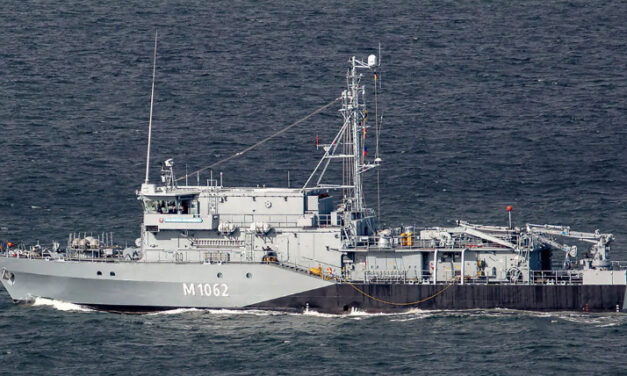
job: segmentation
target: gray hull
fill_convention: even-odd
[[[435,309],[507,308],[528,310],[611,311],[627,311],[627,291],[624,285],[459,285],[448,285],[378,284],[340,284],[300,272],[271,264],[198,264],[94,262],[67,262],[9,258],[0,258],[0,267],[4,270],[2,282],[14,301],[29,301],[37,296],[110,310],[129,311],[145,311],[183,307],[240,309],[251,308],[278,310],[302,310],[307,308],[322,312],[343,313],[355,308],[368,311],[389,312],[414,308]],[[400,303],[422,301],[413,305],[395,305],[381,302],[381,300]],[[431,299],[425,299],[444,289],[446,290]]]
[[[293,294],[331,285],[331,282],[299,272],[269,264],[186,264],[130,262],[126,263],[51,261],[10,258],[0,258],[0,268],[11,274],[12,278],[2,278],[2,283],[14,301],[28,301],[37,296],[79,304],[99,306],[148,308],[153,307],[167,308],[184,307],[215,308],[241,308]]]

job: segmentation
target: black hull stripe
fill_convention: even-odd
[[[414,308],[429,310],[466,309],[483,309],[502,308],[535,311],[598,311],[613,312],[625,309],[625,285],[593,285],[544,286],[540,285],[454,285],[434,298],[412,306],[396,306],[376,301],[366,296],[347,284],[338,284],[280,298],[249,306],[249,308],[272,309],[290,308],[303,310],[307,307],[318,312],[333,313],[344,313],[354,308],[372,312],[397,312]],[[417,301],[441,291],[446,285],[399,285],[355,284],[361,291],[380,299],[398,303]]]

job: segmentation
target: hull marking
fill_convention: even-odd
[[[183,295],[186,296],[196,296],[196,295],[208,297],[214,296],[215,297],[229,297],[229,292],[228,294],[229,289],[228,285],[224,283],[220,284],[214,284],[204,283],[206,284],[198,283],[197,284],[191,283],[183,283]]]

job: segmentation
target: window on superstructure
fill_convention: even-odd
[[[183,199],[179,201],[178,209],[178,213],[181,214],[198,214],[198,205],[197,200],[187,199]]]
[[[172,214],[176,214],[176,201],[157,200],[153,200],[145,199],[143,201],[144,211],[147,213]]]
[[[198,200],[190,200],[189,213],[190,214],[198,215],[199,213],[199,209]]]
[[[156,200],[154,201],[154,205],[156,208],[156,212],[161,214],[166,213],[167,213],[166,205],[165,201],[161,200]]]
[[[157,212],[157,209],[158,207],[156,202],[152,200],[144,199],[146,200],[143,200],[144,211],[147,213],[153,213]]]

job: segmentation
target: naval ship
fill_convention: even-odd
[[[380,166],[378,139],[382,118],[375,112],[374,121],[369,122],[365,87],[373,84],[376,99],[379,62],[375,54],[363,59],[349,58],[345,89],[338,98],[313,113],[339,103],[341,118],[336,136],[327,144],[315,143],[323,154],[304,186],[296,188],[244,187],[224,187],[221,176],[200,182],[200,172],[176,178],[172,158],[162,163],[160,184],[151,183],[149,177],[152,104],[151,100],[145,180],[136,194],[144,210],[140,236],[133,247],[120,248],[113,243],[111,234],[90,235],[72,232],[64,245],[20,247],[4,243],[0,259],[1,281],[15,303],[43,297],[111,311],[140,312],[178,308],[253,309],[292,311],[314,311],[339,314],[359,310],[370,312],[395,312],[411,309],[485,309],[498,308],[540,311],[625,311],[627,307],[627,271],[624,264],[610,260],[611,233],[572,231],[569,226],[527,224],[522,227],[511,226],[511,213],[508,226],[477,225],[460,220],[447,227],[417,228],[413,227],[379,228],[376,211],[366,205],[363,195],[365,173]],[[370,157],[366,151],[366,134],[374,128],[377,150]],[[571,242],[587,245],[583,256]],[[334,179],[331,171],[342,171]]]

